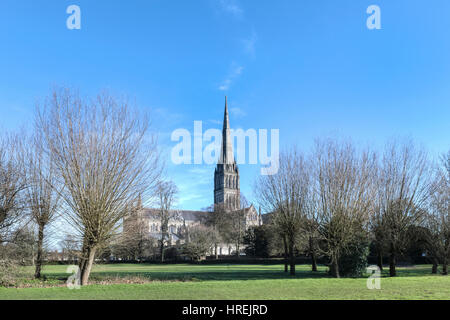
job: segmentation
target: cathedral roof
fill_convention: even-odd
[[[203,219],[209,213],[205,211],[180,210],[175,210],[177,209],[173,210],[169,210],[170,215],[175,217],[177,216],[187,221],[198,221]],[[158,212],[159,214],[160,209],[152,208],[145,208],[144,211],[144,216],[148,217],[149,218],[157,218]]]
[[[207,211],[180,210],[173,210],[169,210],[170,215],[174,217],[179,217],[187,221],[200,221],[206,218],[206,216],[211,213]],[[160,210],[156,208],[143,208],[144,217],[156,219]],[[239,211],[243,210],[247,214],[251,212],[257,212],[253,205],[252,206],[245,208],[237,210]]]

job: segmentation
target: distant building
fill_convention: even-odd
[[[225,103],[224,121],[223,125],[221,153],[214,174],[214,206],[220,205],[226,210],[233,211],[244,210],[246,229],[252,226],[257,226],[262,224],[262,218],[252,204],[246,208],[241,208],[240,189],[240,179],[239,170],[234,157],[231,138],[228,108],[226,98]],[[204,224],[210,212],[204,211],[176,210],[171,210],[168,231],[170,244],[182,243],[185,241],[179,236],[188,228],[197,225]],[[145,232],[151,237],[157,239],[161,239],[161,222],[158,218],[158,213],[159,209],[151,208],[141,208],[137,213],[126,218],[124,222],[124,232],[126,232],[132,220],[139,219],[139,221],[144,227]],[[220,255],[227,255],[232,254],[235,250],[234,245],[230,244],[223,244],[218,249]]]

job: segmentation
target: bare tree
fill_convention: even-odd
[[[23,168],[23,162],[21,157],[22,151],[22,140],[20,136],[3,133],[0,137],[0,244],[6,241],[9,235],[11,235],[12,229],[23,216],[25,206],[23,200],[23,192],[26,188],[26,181]]]
[[[307,215],[302,223],[302,230],[300,236],[301,242],[305,248],[305,253],[311,257],[311,268],[313,272],[317,272],[317,260],[320,253],[319,246],[319,242],[321,238],[319,231],[319,224],[317,214],[318,211],[314,209],[315,200],[311,200],[312,205]]]
[[[204,226],[200,225],[196,225],[188,228],[188,232],[189,236],[186,242],[182,247],[182,252],[193,260],[198,261],[202,258],[206,256],[214,246],[214,235],[215,231],[209,227]]]
[[[46,150],[45,140],[38,122],[32,136],[29,142],[25,157],[25,168],[27,183],[27,188],[25,194],[27,206],[30,212],[31,219],[37,227],[38,231],[37,238],[37,254],[35,260],[35,278],[40,278],[44,255],[44,248],[45,232],[47,227],[57,216],[61,201],[60,202],[61,187],[58,183],[56,176],[56,168],[52,154]]]
[[[225,208],[221,205],[216,206],[216,210],[220,212],[221,210],[222,220],[221,226],[222,239],[223,239],[230,244],[233,244],[236,249],[236,255],[238,259],[240,257],[241,245],[243,242],[246,229],[246,210],[249,206],[248,202],[244,195],[241,192],[240,197],[240,209],[236,210],[230,210]]]
[[[59,241],[59,246],[61,249],[63,257],[63,261],[71,261],[74,265],[80,258],[81,246],[80,242],[75,236],[71,235],[66,235],[63,240]]]
[[[380,210],[376,209],[373,214],[370,220],[370,227],[371,233],[375,247],[377,258],[377,266],[383,271],[383,259],[384,253],[388,251],[386,247],[387,240],[386,239],[386,227],[384,224],[383,216]]]
[[[140,200],[136,207],[124,220],[123,232],[114,247],[120,251],[120,256],[125,257],[129,260],[142,261],[150,256],[154,244],[154,240],[150,235],[149,225],[145,221],[145,213]]]
[[[86,101],[68,89],[60,89],[54,91],[39,114],[39,121],[54,161],[59,177],[65,188],[61,196],[64,202],[64,212],[63,216],[82,237],[82,255],[80,261],[81,285],[87,284],[97,250],[105,245],[118,230],[124,216],[131,210],[139,195],[149,195],[160,174],[159,157],[155,136],[148,134],[148,122],[146,117],[140,117],[138,113],[131,112],[127,103],[116,99],[105,93],[98,95],[94,100]]]
[[[9,253],[10,261],[13,256],[15,261],[20,262],[21,265],[34,265],[36,257],[37,251],[37,237],[35,229],[31,224],[26,224],[17,228],[16,228],[9,242],[10,249],[12,249]]]
[[[408,241],[407,232],[410,226],[420,224],[424,216],[425,211],[421,209],[424,205],[429,195],[429,165],[426,152],[414,145],[411,141],[407,141],[400,144],[395,141],[387,144],[381,163],[380,170],[378,174],[378,199],[377,207],[378,225],[385,241],[389,255],[390,273],[391,277],[396,276],[396,261],[397,257],[404,249]]]
[[[205,225],[209,227],[213,230],[213,236],[214,234],[213,240],[214,244],[213,246],[214,254],[216,261],[218,258],[218,246],[224,241],[224,237],[222,236],[223,232],[220,232],[224,230],[224,226],[226,222],[225,210],[224,206],[220,205],[214,204],[204,209],[204,211],[208,212],[208,215],[206,216]]]
[[[448,275],[448,263],[450,259],[450,151],[442,156],[440,165],[436,170],[435,178],[432,185],[431,184],[428,210],[425,217],[425,224],[427,231],[425,234],[428,250],[431,254],[433,258],[433,273],[437,272],[437,264],[442,260],[442,275]]]
[[[325,240],[326,245],[325,254],[331,259],[330,271],[333,276],[340,277],[339,266],[341,255],[345,253],[354,241],[358,241],[367,234],[367,225],[372,208],[374,193],[373,182],[376,159],[375,154],[369,151],[357,152],[351,142],[341,142],[330,139],[316,142],[314,157],[315,169],[315,188],[319,221],[319,229],[320,237]]]
[[[172,217],[171,212],[172,207],[174,204],[176,195],[178,191],[176,185],[171,181],[161,181],[158,185],[156,191],[157,198],[158,204],[158,209],[157,216],[161,223],[160,255],[161,262],[164,262],[164,251],[169,235],[169,222]]]
[[[301,224],[307,213],[309,204],[308,199],[310,190],[309,185],[310,181],[308,172],[310,167],[303,155],[294,148],[288,152],[284,152],[280,154],[278,173],[274,175],[260,176],[257,180],[255,186],[255,192],[261,205],[265,211],[274,213],[274,222],[281,234],[285,242],[285,246],[289,254],[290,266],[290,274],[295,276],[295,246],[296,240],[301,229]]]

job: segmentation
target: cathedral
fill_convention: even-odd
[[[245,218],[245,228],[262,225],[262,218],[253,205],[246,207],[241,206],[240,185],[240,181],[239,170],[234,157],[233,150],[233,142],[231,138],[230,124],[227,100],[225,97],[225,106],[220,156],[214,172],[214,207],[220,206],[225,210],[233,211],[242,210]],[[184,229],[197,225],[202,224],[207,220],[207,216],[211,212],[201,211],[179,210],[175,209],[170,211],[170,217],[168,230],[169,236],[169,245],[173,245],[184,241],[180,235]],[[130,216],[124,220],[124,233],[126,231],[131,219],[139,219],[139,223],[143,225],[149,236],[157,239],[161,239],[161,222],[158,218],[158,213],[160,209],[154,208],[140,208],[138,217]],[[234,244],[223,243],[218,249],[220,255],[230,255],[236,253]]]
[[[225,110],[222,137],[222,143],[220,156],[214,174],[214,204],[219,205],[223,204],[228,210],[236,210],[241,209],[240,204],[239,172],[233,153],[230,128],[227,98],[225,98]]]

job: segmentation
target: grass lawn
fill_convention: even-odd
[[[311,273],[309,265],[297,265],[297,277],[291,277],[283,272],[283,265],[186,265],[113,264],[115,265],[98,265],[93,268],[91,279],[97,282],[108,279],[144,279],[146,283],[138,284],[131,283],[103,285],[95,284],[71,290],[62,285],[68,276],[65,272],[67,266],[45,266],[43,272],[47,279],[46,283],[60,286],[41,288],[37,287],[27,288],[0,288],[0,299],[82,299],[86,300],[99,299],[155,299],[174,300],[193,299],[197,300],[231,299],[235,300],[256,299],[450,299],[450,276],[430,275],[431,266],[424,265],[398,268],[398,278],[389,278],[385,271],[381,280],[381,290],[369,290],[366,286],[367,278],[346,279],[336,279],[328,277],[325,267],[321,267],[317,273]],[[31,268],[27,268],[27,272],[31,273]]]

